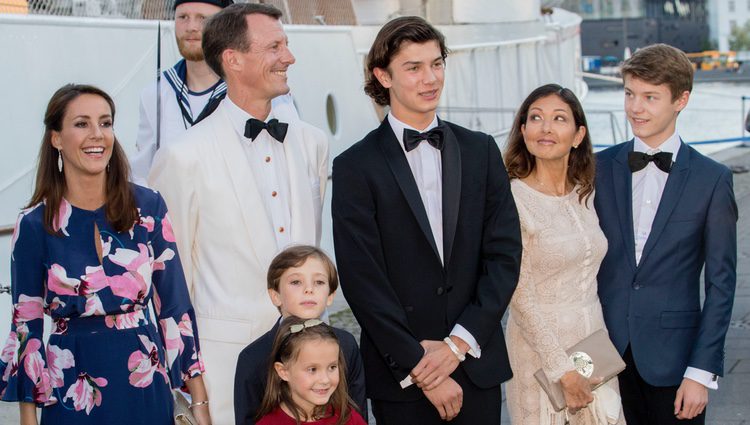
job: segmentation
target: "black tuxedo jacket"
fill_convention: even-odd
[[[269,359],[280,322],[276,322],[273,328],[246,347],[239,355],[235,374],[234,393],[234,399],[235,421],[237,425],[254,425],[255,417],[260,407],[265,391],[269,366]],[[365,377],[358,347],[355,339],[349,332],[333,327],[334,332],[338,338],[341,350],[346,362],[346,376],[350,396],[357,405],[362,416],[367,419],[367,409],[365,393]]]
[[[344,294],[362,328],[361,348],[367,379],[367,395],[379,400],[408,401],[422,397],[422,392],[414,385],[402,391],[399,382],[407,376],[424,354],[420,340],[443,340],[457,323],[468,329],[481,347],[481,358],[469,357],[460,365],[474,384],[481,388],[491,388],[512,377],[500,321],[516,286],[520,267],[521,245],[519,219],[499,150],[492,137],[448,123],[442,155],[444,266],[441,262],[418,189],[403,151],[386,118],[379,127],[334,160],[332,213],[335,250]]]

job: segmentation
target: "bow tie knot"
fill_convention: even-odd
[[[631,172],[636,172],[646,167],[649,162],[653,162],[660,170],[666,173],[670,172],[672,165],[672,153],[668,152],[660,152],[653,154],[647,154],[647,153],[632,151],[634,152],[629,152],[628,162]]]
[[[254,141],[261,131],[265,129],[271,137],[282,143],[284,141],[289,124],[281,122],[277,119],[272,119],[266,122],[253,118],[246,121],[244,136]]]
[[[426,132],[421,133],[417,131],[409,129],[404,129],[403,137],[403,141],[406,152],[408,152],[416,148],[422,141],[426,141],[437,150],[443,150],[444,142],[445,125],[438,125],[438,126]]]

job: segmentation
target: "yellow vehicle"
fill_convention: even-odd
[[[0,0],[0,13],[15,14],[28,14],[28,4],[26,0]]]
[[[708,71],[715,70],[728,70],[733,71],[739,68],[739,64],[736,59],[736,52],[732,51],[722,52],[715,50],[693,53],[688,53],[687,55],[696,70]]]

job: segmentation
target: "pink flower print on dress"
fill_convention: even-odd
[[[94,267],[87,266],[85,270],[86,274],[81,277],[81,283],[79,289],[79,293],[82,295],[87,295],[95,293],[108,286],[108,278],[105,273],[102,265]]]
[[[153,271],[161,270],[165,270],[165,263],[168,261],[173,259],[176,253],[170,248],[166,248],[159,257],[155,259],[152,267]]]
[[[196,354],[195,352],[192,357],[192,359],[197,360],[188,367],[188,374],[183,374],[183,381],[187,380],[198,375],[202,374],[205,370],[201,353]]]
[[[105,318],[105,324],[110,328],[114,328],[119,330],[136,328],[136,327],[140,326],[140,320],[145,317],[142,311],[137,311],[135,312],[118,314],[108,315]]]
[[[161,300],[157,290],[155,290],[154,292],[153,290],[152,300],[154,305],[155,313],[157,317],[161,314]]]
[[[172,243],[176,242],[176,241],[171,223],[167,212],[163,217],[161,222],[163,239],[168,242]]]
[[[40,203],[32,207],[24,210],[18,215],[11,241],[11,258],[14,259],[13,251],[16,243],[20,236],[21,226],[21,222],[23,217],[27,215],[43,204],[44,203]]]
[[[48,289],[53,292],[59,295],[78,295],[78,291],[80,283],[80,280],[73,278],[69,278],[65,269],[58,264],[53,264],[48,272]]]
[[[26,375],[34,384],[33,397],[36,402],[48,402],[52,393],[49,374],[45,366],[45,362],[41,352],[42,342],[36,338],[28,339],[23,353],[21,355],[19,360],[23,362]]]
[[[2,382],[8,382],[9,378],[17,374],[18,364],[18,351],[20,344],[16,332],[11,331],[0,354],[0,360],[7,365],[2,378]]]
[[[49,305],[49,311],[53,311],[59,308],[64,308],[66,304],[66,303],[62,301],[59,297],[54,297],[50,304]]]
[[[146,287],[144,283],[137,279],[130,273],[127,272],[122,275],[113,276],[109,278],[110,283],[110,287],[114,295],[135,301],[145,298],[146,291]]]
[[[138,247],[139,251],[121,248],[117,248],[114,254],[110,254],[108,258],[114,263],[124,268],[140,282],[145,285],[151,282],[151,268],[149,251],[147,246],[139,242]]]
[[[184,345],[179,326],[173,317],[169,317],[160,321],[160,325],[164,336],[164,341],[166,352],[167,365],[172,368],[175,362],[184,349]]]
[[[194,337],[192,321],[187,313],[184,313],[178,325],[179,326],[180,334],[185,337]]]
[[[138,335],[146,351],[146,353],[139,350],[135,351],[129,356],[128,363],[128,367],[130,371],[129,381],[134,387],[143,388],[147,387],[152,383],[154,373],[157,372],[161,373],[166,381],[168,381],[166,371],[160,364],[157,346],[145,336]]]
[[[64,377],[63,370],[75,366],[75,363],[73,355],[71,351],[67,349],[61,349],[57,346],[53,345],[49,345],[47,349],[47,361],[52,388],[61,388],[64,384]]]
[[[16,305],[15,304],[13,321],[17,324],[26,322],[37,319],[42,319],[44,315],[43,306],[43,299],[40,297],[31,297],[21,294]]]
[[[147,216],[143,217],[143,215],[140,219],[139,225],[140,225],[146,228],[146,229],[149,233],[153,232],[155,224],[155,219],[151,216]],[[139,211],[140,213],[140,208]]]
[[[106,237],[108,238],[101,237],[102,253],[102,258],[108,257],[111,249],[111,247],[113,238],[110,236]]]
[[[69,220],[72,212],[72,206],[68,201],[63,198],[59,208],[57,217],[53,221],[53,230],[56,232],[60,231],[66,236],[70,236],[66,230],[68,225]]]
[[[68,318],[58,318],[54,320],[55,329],[52,332],[53,334],[62,335],[66,334],[68,329]]]
[[[93,294],[86,297],[86,301],[84,313],[81,314],[81,317],[85,317],[101,315],[105,315],[105,311],[102,304],[101,300],[97,294]]]
[[[18,338],[16,332],[11,331],[0,354],[0,360],[4,363],[8,363],[16,356],[19,344]]]
[[[85,410],[88,415],[95,406],[100,406],[102,401],[102,396],[100,388],[107,386],[107,380],[104,378],[95,378],[86,373],[81,373],[74,384],[70,386],[63,400],[64,403],[69,398],[73,400],[75,411]]]

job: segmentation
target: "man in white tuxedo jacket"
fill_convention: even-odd
[[[290,244],[319,244],[321,230],[321,212],[328,172],[328,142],[323,132],[299,120],[288,123],[279,122],[272,106],[271,99],[288,92],[286,71],[295,60],[287,45],[287,38],[280,23],[281,11],[269,5],[241,3],[229,6],[211,18],[204,29],[203,48],[207,63],[227,82],[227,96],[210,116],[185,132],[180,142],[166,146],[157,153],[149,178],[151,185],[162,193],[169,207],[180,255],[196,313],[202,354],[206,369],[205,380],[209,396],[211,416],[215,425],[233,424],[233,377],[238,355],[242,348],[271,328],[279,314],[266,295],[266,270],[275,254]]]

